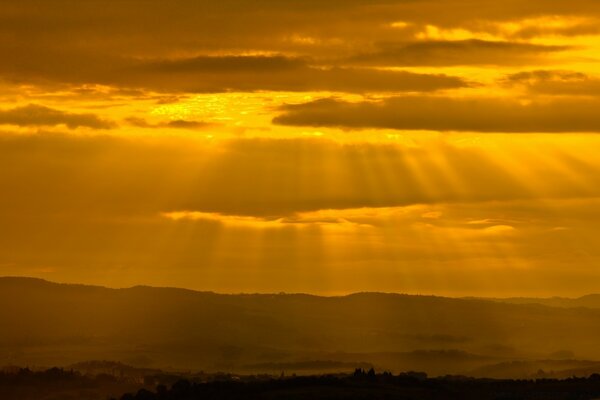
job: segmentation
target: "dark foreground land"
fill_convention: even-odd
[[[476,399],[544,399],[548,400],[577,399],[593,399],[600,398],[600,374],[587,378],[574,378],[563,380],[498,380],[470,379],[462,377],[450,377],[430,379],[406,375],[394,376],[390,374],[372,375],[363,373],[345,377],[323,376],[302,377],[254,382],[215,382],[195,384],[185,380],[177,382],[169,390],[164,386],[158,386],[156,393],[142,389],[135,394],[124,394],[119,400],[134,400],[233,399],[284,399],[288,400],[351,399]]]
[[[27,369],[0,373],[0,399],[5,400],[164,400],[226,399],[284,399],[288,400],[353,399],[417,399],[421,400],[436,399],[539,399],[552,400],[575,399],[600,399],[600,374],[595,374],[585,378],[521,380],[478,379],[459,376],[429,378],[423,373],[404,373],[397,375],[389,373],[376,374],[372,371],[358,370],[351,374],[291,377],[215,375],[210,377],[184,379],[176,375],[160,375],[148,376],[140,381],[126,377],[118,377],[107,375],[87,376],[76,371],[55,368],[45,371],[31,371]]]

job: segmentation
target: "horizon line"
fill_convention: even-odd
[[[97,284],[79,283],[61,282],[35,276],[17,275],[0,275],[0,280],[14,279],[38,281],[50,284],[68,286],[80,286],[94,288],[99,288],[113,290],[125,290],[138,288],[169,289],[226,296],[245,296],[254,295],[273,296],[296,295],[325,298],[340,298],[349,297],[354,295],[367,294],[392,295],[405,296],[443,298],[453,299],[492,300],[527,299],[546,300],[558,299],[563,300],[576,300],[591,296],[600,296],[600,293],[588,293],[578,296],[573,297],[563,296],[544,296],[540,297],[523,295],[503,297],[495,296],[454,296],[437,294],[425,293],[374,291],[365,290],[361,291],[347,292],[343,294],[333,294],[329,295],[304,292],[288,292],[284,291],[274,292],[220,292],[212,290],[203,290],[184,287],[172,286],[157,286],[146,284],[139,284],[119,287]]]

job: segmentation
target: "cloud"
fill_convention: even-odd
[[[51,61],[39,63],[28,54],[22,56],[29,58],[22,63],[33,64],[26,67],[19,65],[0,65],[0,75],[20,83],[35,83],[41,85],[56,82],[75,84],[98,84],[128,88],[139,88],[163,92],[212,93],[238,91],[335,91],[356,93],[373,92],[427,92],[446,89],[469,87],[470,83],[461,78],[442,74],[432,74],[403,71],[387,71],[368,68],[353,68],[319,63],[310,59],[277,55],[244,55],[200,56],[174,59],[164,58],[140,58],[113,56],[105,60],[97,54],[73,58],[71,67],[66,68],[52,60],[63,60],[69,56],[59,52],[55,54],[45,49],[38,55]]]
[[[508,36],[521,39],[528,39],[540,37],[557,36],[571,37],[580,36],[596,35],[600,34],[599,20],[597,15],[595,18],[584,17],[574,18],[566,16],[539,18],[535,18],[523,21],[518,21],[517,24],[512,24],[519,27],[513,28],[512,32],[508,32]]]
[[[372,228],[379,225],[385,220],[392,218],[404,219],[413,221],[418,219],[418,211],[431,208],[425,205],[412,205],[396,207],[366,207],[356,208],[322,209],[308,211],[290,212],[287,216],[273,217],[263,217],[232,215],[212,212],[192,211],[174,211],[161,213],[162,217],[175,221],[209,221],[218,222],[228,226],[259,228],[283,228],[291,226],[297,227],[348,228]],[[420,217],[425,218],[430,214],[436,214],[435,220],[442,215],[439,211],[424,212]]]
[[[431,24],[448,27],[463,26],[474,21],[511,21],[544,16],[567,17],[578,16],[589,17],[600,15],[600,8],[595,0],[578,0],[569,4],[536,0],[525,4],[517,0],[506,0],[500,5],[494,0],[456,0],[449,6],[445,0],[421,1],[378,0],[343,1],[331,0],[325,2],[292,0],[285,3],[269,0],[260,0],[260,7],[251,6],[242,0],[229,0],[214,4],[200,4],[191,0],[180,0],[177,8],[169,7],[154,0],[141,3],[137,1],[125,1],[106,9],[102,3],[75,5],[70,0],[53,0],[43,3],[33,0],[24,0],[2,9],[2,31],[14,33],[12,37],[5,36],[7,41],[21,43],[43,42],[58,47],[74,48],[91,45],[99,51],[149,55],[164,52],[179,54],[211,50],[238,49],[281,51],[295,43],[285,39],[291,36],[315,38],[307,43],[296,43],[291,52],[336,38],[342,38],[353,44],[358,38],[380,40],[398,38],[399,33],[385,28],[391,23],[400,20],[415,24]],[[105,30],[109,23],[112,29]]]
[[[474,4],[469,0],[454,2],[451,8],[446,1],[365,1],[313,3],[286,2],[285,7],[272,1],[262,1],[259,8],[249,6],[242,1],[230,1],[216,5],[182,0],[175,9],[153,1],[146,2],[126,1],[107,9],[100,2],[74,6],[70,0],[50,0],[43,4],[33,0],[25,0],[0,10],[0,76],[10,82],[43,84],[54,83],[102,83],[126,87],[137,86],[177,91],[264,90],[322,90],[369,91],[373,89],[352,82],[353,78],[390,81],[394,91],[421,90],[403,86],[402,82],[410,80],[408,75],[395,77],[390,71],[377,76],[376,71],[353,70],[345,61],[370,65],[519,65],[547,61],[546,56],[567,48],[558,46],[546,46],[524,42],[496,42],[480,40],[446,41],[413,41],[421,28],[431,25],[451,29],[470,29],[474,24],[487,22],[520,21],[524,18],[551,15],[559,17],[600,15],[599,7],[590,0],[582,0],[568,7],[538,2],[525,6],[515,1],[503,2],[502,8],[490,0]],[[275,72],[274,82],[262,80],[261,71]],[[401,19],[413,29],[397,29],[390,26]],[[435,87],[454,87],[462,82],[439,81]],[[284,70],[300,73],[297,79],[285,75]],[[312,68],[313,64],[338,68],[332,69]],[[346,78],[336,80],[336,74],[346,74]],[[303,64],[303,60],[313,60],[309,66]]]
[[[342,210],[322,210],[310,212],[298,212],[286,217],[272,218],[233,215],[229,215],[218,213],[211,213],[199,211],[174,211],[161,213],[162,216],[173,221],[193,221],[216,222],[231,227],[261,229],[280,229],[292,226],[296,228],[299,227],[320,227],[326,229],[331,228],[336,229],[345,228],[372,227],[368,224],[362,224],[355,221],[349,221],[357,217],[360,219],[372,219],[373,216],[385,215],[385,209],[344,209]]]
[[[532,71],[525,71],[508,75],[501,82],[507,86],[520,86],[534,94],[568,96],[600,96],[600,78],[592,77],[580,72],[561,70],[536,70]]]
[[[390,98],[375,102],[369,101],[354,103],[332,99],[323,99],[303,104],[283,106],[283,113],[274,119],[274,123],[284,125],[353,128],[374,128],[408,130],[492,132],[516,133],[541,132],[555,133],[568,132],[600,132],[600,116],[597,111],[600,106],[600,101],[593,99],[561,99],[545,102],[535,101],[524,104],[513,100],[486,98],[461,99],[457,98],[407,96]]]
[[[488,41],[475,39],[467,40],[443,41],[434,40],[403,43],[380,43],[376,50],[354,56],[348,61],[352,63],[383,66],[445,66],[468,65],[522,65],[543,63],[545,55],[569,49],[564,46],[554,46],[515,42]]]
[[[385,92],[430,91],[466,87],[470,85],[461,78],[439,74],[425,74],[403,71],[387,71],[365,68],[351,68],[311,65],[308,60],[278,56],[229,56],[209,57],[204,56],[187,59],[145,62],[130,69],[126,81],[132,84],[163,90],[197,92],[253,91],[262,90],[287,91]]]
[[[34,104],[10,109],[0,110],[0,124],[14,125],[26,127],[33,126],[51,126],[64,125],[70,129],[75,129],[81,127],[85,127],[93,129],[110,129],[116,125],[112,122],[105,120],[93,114],[86,113],[82,114],[66,112]]]
[[[125,121],[134,126],[142,128],[164,128],[187,129],[193,130],[200,129],[205,129],[210,127],[214,127],[216,124],[208,122],[202,121],[198,121],[178,119],[155,123],[150,123],[144,119],[135,117],[129,117]]]
[[[494,225],[482,229],[486,233],[494,235],[499,234],[506,234],[513,233],[517,230],[512,226],[508,225]]]
[[[282,218],[270,219],[257,217],[233,215],[224,215],[220,213],[214,213],[198,211],[173,211],[161,213],[162,217],[175,221],[207,221],[221,223],[228,226],[256,228],[276,228],[282,226]]]
[[[568,38],[572,39],[579,36],[594,36],[600,33],[598,26],[598,16],[594,17],[572,14],[555,15],[549,14],[538,14],[540,15],[508,20],[497,20],[493,18],[464,21],[460,24],[440,26],[429,24],[416,25],[412,24],[392,24],[404,30],[415,30],[414,36],[419,39],[442,40],[474,39],[499,40],[506,40],[524,44],[528,40],[538,38],[558,40]]]
[[[168,92],[193,92],[200,93],[267,90],[272,91],[301,91],[380,92],[424,92],[465,87],[471,85],[461,78],[440,74],[425,74],[403,71],[387,71],[365,68],[351,68],[309,65],[308,60],[279,56],[202,56],[192,58],[173,60],[146,60],[139,62],[130,59],[130,64],[117,71],[109,71],[85,78],[108,84],[139,87]]]

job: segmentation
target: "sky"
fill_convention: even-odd
[[[299,0],[141,1],[20,0],[0,3],[0,275],[34,276],[54,281],[124,287],[135,285],[173,286],[220,292],[303,292],[327,295],[374,291],[461,296],[578,296],[598,291],[600,267],[600,3],[596,0]]]

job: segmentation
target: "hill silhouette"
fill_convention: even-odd
[[[531,298],[527,297],[499,298],[489,299],[495,301],[514,304],[537,304],[555,307],[573,308],[577,307],[594,308],[600,308],[600,294],[591,294],[575,298],[554,297],[546,298]]]
[[[111,374],[83,375],[79,371],[52,368],[45,370],[16,369],[11,371],[0,371],[0,398],[5,400],[163,400],[224,399],[358,399],[440,399],[478,399],[511,399],[592,400],[600,397],[600,375],[596,374],[581,378],[555,379],[503,380],[450,375],[433,378],[422,372],[409,371],[395,375],[387,371],[378,374],[374,369],[357,369],[352,373],[304,376],[234,375],[229,374],[159,375],[145,375],[142,380],[133,379],[129,376],[116,376]],[[123,365],[102,363],[93,367],[123,367]]]
[[[562,380],[545,379],[537,380],[501,380],[475,379],[459,376],[450,376],[432,379],[420,373],[405,373],[395,376],[387,372],[376,374],[373,370],[367,371],[357,370],[352,376],[316,376],[260,381],[215,381],[207,383],[196,383],[185,380],[178,381],[169,388],[164,385],[159,385],[155,392],[143,388],[136,393],[125,393],[119,400],[159,400],[163,399],[178,400],[207,399],[314,399],[332,400],[339,399],[396,399],[400,400],[413,399],[430,400],[467,399],[479,400],[516,399],[545,399],[554,400],[587,399],[592,400],[600,397],[600,375],[595,374],[587,378],[574,378]]]
[[[506,374],[505,362],[528,361],[529,369],[518,366],[524,376],[537,373],[537,360],[571,359],[564,369],[590,371],[590,362],[600,359],[600,309],[555,307],[537,304],[516,304],[480,299],[464,299],[377,293],[359,293],[345,296],[325,297],[302,294],[245,294],[231,295],[172,288],[138,287],[115,289],[93,286],[59,284],[37,279],[9,277],[0,279],[0,302],[5,305],[0,311],[0,364],[55,366],[68,365],[86,360],[107,359],[125,362],[139,367],[256,372],[278,372],[282,369],[292,372],[309,373],[338,368],[345,370],[368,365],[397,372],[412,369],[425,371],[432,375],[455,374]]]

